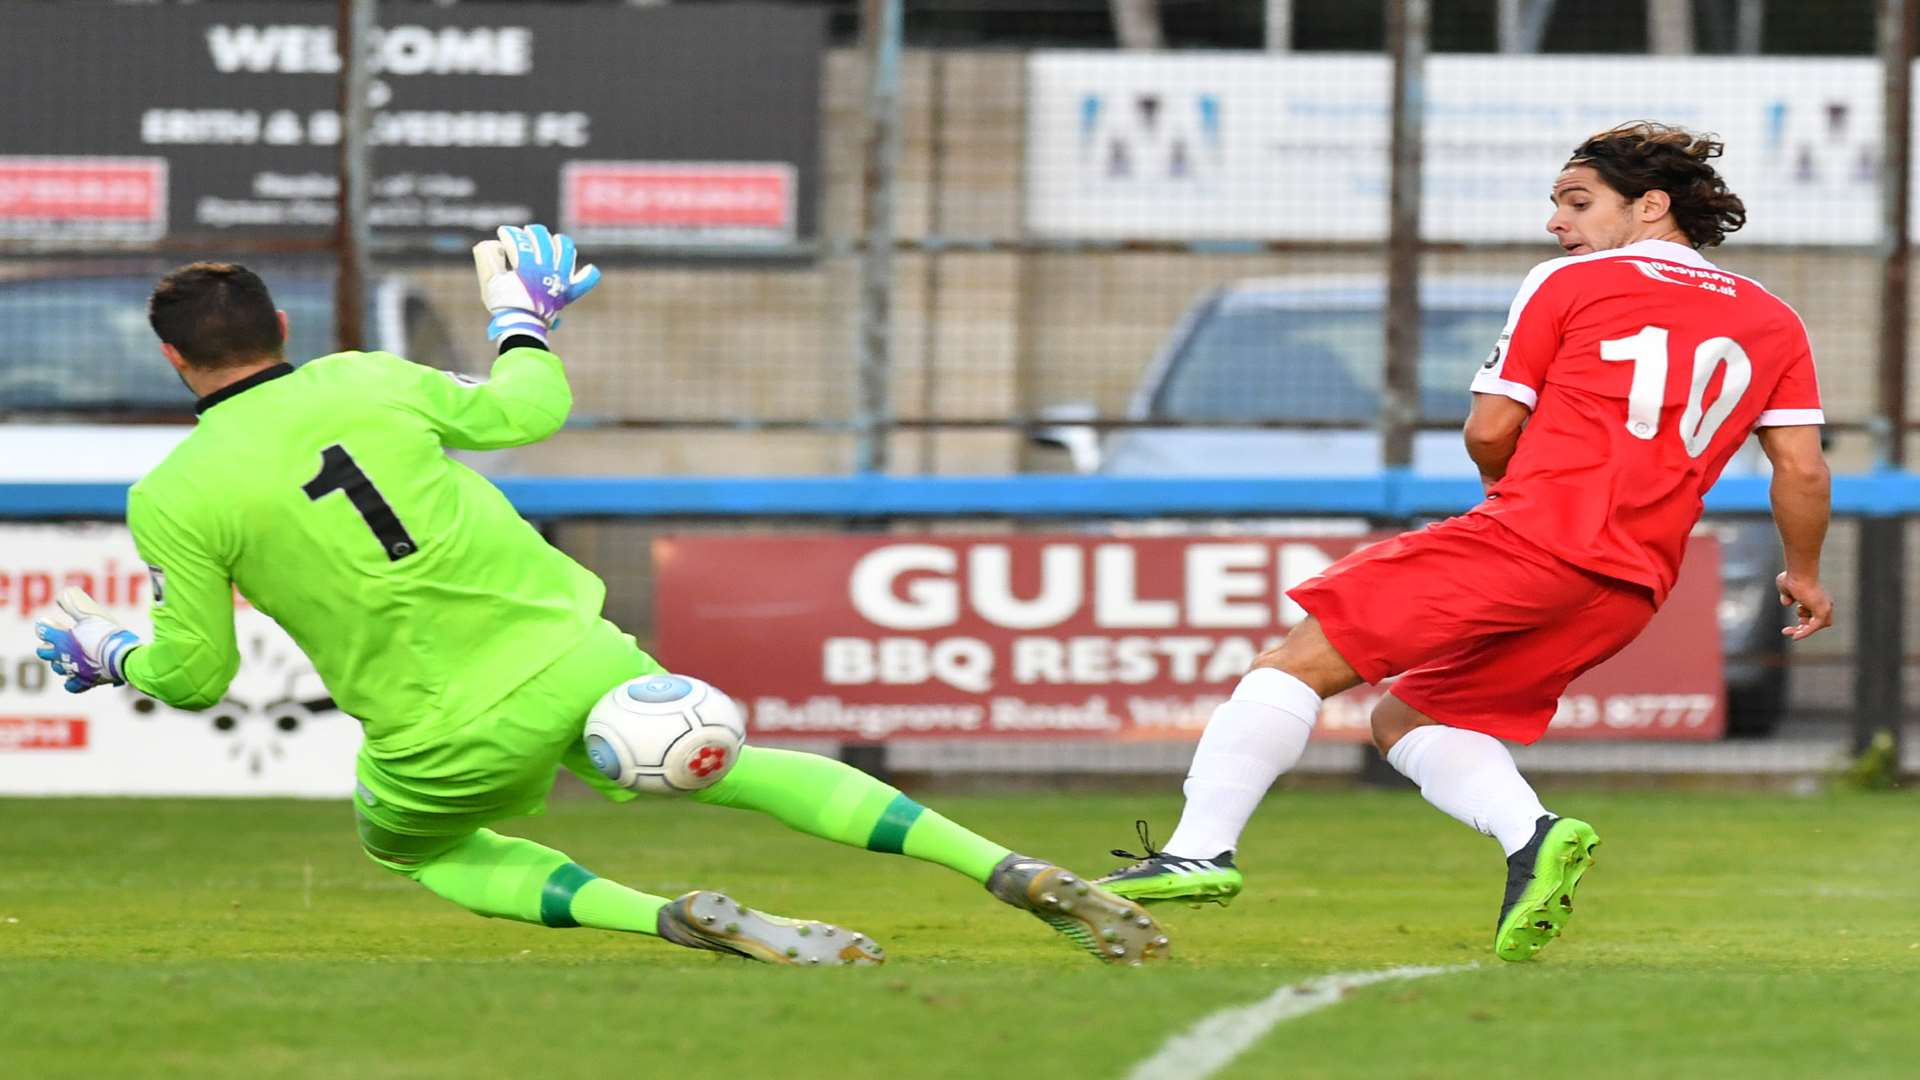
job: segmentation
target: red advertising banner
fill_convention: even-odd
[[[584,242],[604,238],[627,240],[639,235],[656,236],[679,235],[691,240],[717,237],[782,242],[793,238],[796,220],[796,171],[789,163],[572,162],[563,167],[561,198],[563,230]]]
[[[689,535],[656,539],[658,651],[668,666],[710,680],[741,701],[756,734],[850,738],[1018,736],[1192,739],[1252,661],[1305,616],[1283,593],[1378,537],[1162,538],[1035,536],[876,538],[840,536],[719,537]],[[1552,726],[1555,737],[1711,739],[1724,731],[1724,695],[1718,627],[1719,549],[1713,538],[1692,539],[1678,587],[1639,640],[1570,686]],[[1368,715],[1383,688],[1364,686],[1326,702],[1316,737],[1355,741],[1368,738]]]
[[[166,161],[159,158],[75,157],[68,158],[0,157],[0,236],[37,238],[80,231],[95,237],[108,235],[120,239],[153,239],[165,234],[168,196]]]
[[[83,749],[88,745],[86,719],[77,717],[0,716],[0,752]]]

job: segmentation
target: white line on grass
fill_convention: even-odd
[[[1205,1080],[1255,1044],[1278,1024],[1338,1003],[1348,990],[1380,982],[1412,979],[1471,970],[1475,964],[1437,967],[1402,966],[1378,971],[1334,973],[1279,987],[1270,996],[1248,1005],[1228,1008],[1206,1016],[1186,1030],[1170,1036],[1155,1054],[1139,1063],[1127,1074],[1127,1080]]]

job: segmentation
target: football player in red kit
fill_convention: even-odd
[[[1185,783],[1186,808],[1167,846],[1100,880],[1110,891],[1139,900],[1231,900],[1243,883],[1232,854],[1244,825],[1274,779],[1297,763],[1325,696],[1397,676],[1371,717],[1374,743],[1435,807],[1500,842],[1509,869],[1494,946],[1502,959],[1527,960],[1562,930],[1598,839],[1589,823],[1547,812],[1500,740],[1534,743],[1546,730],[1566,685],[1638,636],[1671,589],[1704,495],[1751,432],[1772,464],[1771,502],[1786,556],[1777,591],[1799,618],[1782,632],[1798,641],[1831,624],[1832,606],[1818,570],[1829,514],[1829,475],[1820,444],[1821,403],[1807,334],[1795,311],[1752,279],[1720,270],[1699,253],[1745,223],[1745,209],[1711,165],[1722,144],[1670,126],[1634,122],[1582,142],[1553,183],[1548,228],[1566,255],[1538,265],[1524,279],[1500,339],[1477,376],[1464,438],[1486,486],[1486,499],[1468,513],[1357,552],[1289,593],[1311,616],[1257,662],[1208,721]]]

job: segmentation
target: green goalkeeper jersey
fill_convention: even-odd
[[[134,687],[174,706],[201,709],[220,700],[239,666],[233,621],[234,588],[286,630],[311,660],[339,707],[363,723],[367,749],[378,757],[404,753],[479,715],[576,644],[599,621],[605,587],[596,576],[547,543],[488,480],[446,455],[446,449],[496,449],[539,441],[561,427],[572,401],[560,360],[548,351],[523,346],[500,354],[486,383],[464,379],[384,353],[342,353],[266,370],[202,399],[197,429],[129,493],[128,519],[140,556],[152,568],[154,639],[129,655],[124,674]]]

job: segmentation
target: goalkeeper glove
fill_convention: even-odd
[[[35,634],[45,644],[35,652],[38,657],[49,662],[54,673],[68,677],[64,687],[71,693],[79,693],[101,684],[124,685],[123,666],[125,659],[141,642],[137,636],[113,621],[85,591],[77,587],[67,587],[57,601],[62,611],[51,613],[35,622]]]
[[[490,340],[497,342],[509,335],[527,335],[545,344],[548,331],[558,326],[561,310],[593,289],[600,282],[600,271],[592,265],[577,266],[577,253],[571,238],[551,233],[543,225],[531,224],[524,227],[501,226],[497,240],[482,241],[472,249],[482,298],[492,316],[487,329]]]

